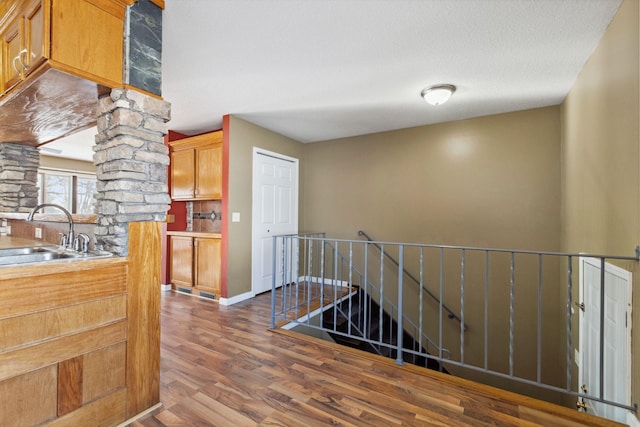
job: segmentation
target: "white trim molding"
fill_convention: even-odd
[[[251,298],[255,296],[254,295],[253,292],[248,292],[229,298],[220,298],[218,301],[220,305],[229,306],[243,301]]]

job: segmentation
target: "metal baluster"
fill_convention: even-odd
[[[567,304],[566,308],[567,310],[567,341],[566,364],[566,374],[567,380],[566,389],[567,391],[571,390],[571,372],[572,368],[571,363],[572,339],[572,321],[571,317],[572,295],[572,256],[569,256],[568,259],[567,279],[568,281],[567,285],[568,289]]]
[[[275,319],[276,303],[276,267],[277,263],[276,256],[277,241],[277,237],[274,236],[273,241],[273,249],[272,270],[273,274],[272,275],[272,282],[271,305],[271,328],[274,329],[276,325]]]
[[[348,334],[351,335],[351,329],[352,321],[351,323],[352,315],[352,283],[353,275],[352,277],[353,265],[353,242],[349,242],[349,271],[348,275],[349,279],[348,288],[348,294],[350,295],[348,301],[348,313],[349,317],[348,328]]]
[[[599,376],[600,386],[599,395],[600,399],[604,399],[604,356],[605,334],[605,327],[604,323],[605,313],[605,258],[601,258],[600,283],[600,331],[599,366],[600,371]]]
[[[299,314],[301,305],[300,301],[299,282],[299,275],[299,237],[294,235],[291,240],[291,252],[292,264],[291,270],[293,270],[293,276],[291,279],[292,283],[295,284],[296,305],[296,314],[295,318],[297,319],[301,316]]]
[[[514,332],[515,310],[515,253],[511,251],[510,284],[510,301],[509,338],[509,375],[513,377],[514,359],[513,361],[514,345]]]
[[[485,249],[485,275],[484,310],[484,369],[487,370],[488,368],[488,314],[489,309],[488,305],[489,285],[489,251]]]
[[[286,237],[282,235],[282,242],[283,248],[281,252],[281,261],[283,269],[282,270],[282,277],[279,279],[283,282],[281,283],[282,303],[282,308],[284,316],[283,316],[286,320],[288,311],[287,300],[287,288],[284,282],[285,259],[284,256],[284,246],[286,242]],[[277,275],[278,270],[274,270],[272,275]],[[274,258],[276,255],[274,252]]]
[[[419,298],[419,325],[418,338],[417,340],[419,344],[418,348],[421,354],[423,351],[422,343],[423,331],[423,296],[424,278],[424,274],[423,257],[424,247],[421,246],[419,256],[420,279]],[[426,348],[426,352],[428,352],[428,343],[425,343]],[[414,338],[415,336],[415,330],[414,332]]]
[[[403,365],[403,321],[403,280],[404,258],[404,245],[399,245],[399,264],[400,266],[398,270],[398,310],[397,333],[397,351],[396,364]]]
[[[338,277],[338,242],[339,241],[335,240],[334,253],[334,277],[332,282],[333,284],[333,308],[334,306],[333,315],[334,313],[333,326],[334,324],[333,330],[337,332],[337,289],[338,281],[337,283]]]
[[[320,269],[321,267],[320,276],[320,306],[323,307],[324,303],[324,292],[325,270],[325,263],[326,251],[325,246],[326,248],[326,242],[323,237],[323,239],[321,242],[321,252]],[[324,310],[320,310],[320,325],[324,325]]]
[[[313,289],[312,282],[313,272],[312,268],[313,264],[313,245],[314,241],[309,239],[308,250],[308,263],[306,279],[306,283],[308,291],[307,292],[307,312],[310,313],[311,311],[311,301]],[[307,316],[307,324],[309,325],[311,320],[311,316]]]
[[[384,244],[381,244],[380,271],[380,278],[379,301],[379,329],[378,333],[379,337],[378,339],[379,343],[382,343],[383,325],[383,312],[384,280]]]
[[[363,333],[364,337],[369,338],[370,324],[370,309],[369,311],[370,303],[370,298],[368,290],[368,249],[369,245],[365,242],[363,246],[364,254],[364,283],[365,291],[363,296],[364,304],[364,320]],[[369,304],[366,303],[369,301]]]
[[[465,266],[466,256],[465,249],[462,249],[461,256],[461,310],[460,335],[460,347],[461,363],[464,364],[464,308],[464,304],[465,300],[464,296],[465,288]]]
[[[443,275],[444,263],[444,250],[441,246],[440,250],[439,269],[440,269],[439,276],[439,290],[440,294],[439,305],[439,320],[438,324],[439,330],[439,350],[438,348],[439,358],[440,362],[442,362],[443,356],[443,304],[443,283],[444,279]],[[440,363],[440,369],[442,372],[442,363]]]
[[[543,295],[542,286],[543,282],[542,277],[543,271],[542,264],[543,262],[542,255],[538,254],[538,316],[537,339],[537,382],[541,384],[541,358],[542,350],[541,352],[542,342],[542,307],[543,301],[542,299]]]

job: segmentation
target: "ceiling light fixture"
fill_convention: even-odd
[[[456,90],[456,86],[449,84],[442,84],[429,87],[422,90],[421,95],[427,103],[436,106],[445,103],[451,96]]]

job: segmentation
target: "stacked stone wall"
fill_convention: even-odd
[[[99,99],[97,125],[98,133],[94,150],[94,163],[97,167],[97,202],[98,222],[95,233],[97,241],[107,250],[119,255],[127,255],[128,229],[128,222],[153,221],[165,221],[170,202],[167,185],[167,167],[169,163],[168,149],[164,143],[164,136],[167,131],[166,123],[170,118],[170,104],[162,100],[128,89],[114,89],[109,96]]]
[[[40,157],[39,150],[35,147],[24,144],[10,143],[0,143],[0,212],[28,212],[37,205],[38,199],[37,174],[40,161]]]

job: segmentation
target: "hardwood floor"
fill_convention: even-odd
[[[612,426],[617,424],[572,410],[420,368],[408,366],[398,367],[390,360],[282,330],[269,331],[270,296],[266,294],[230,307],[220,306],[214,302],[175,293],[164,293],[161,304],[161,399],[163,406],[130,425],[134,427],[179,426],[306,426],[332,425],[355,426],[580,426]]]

